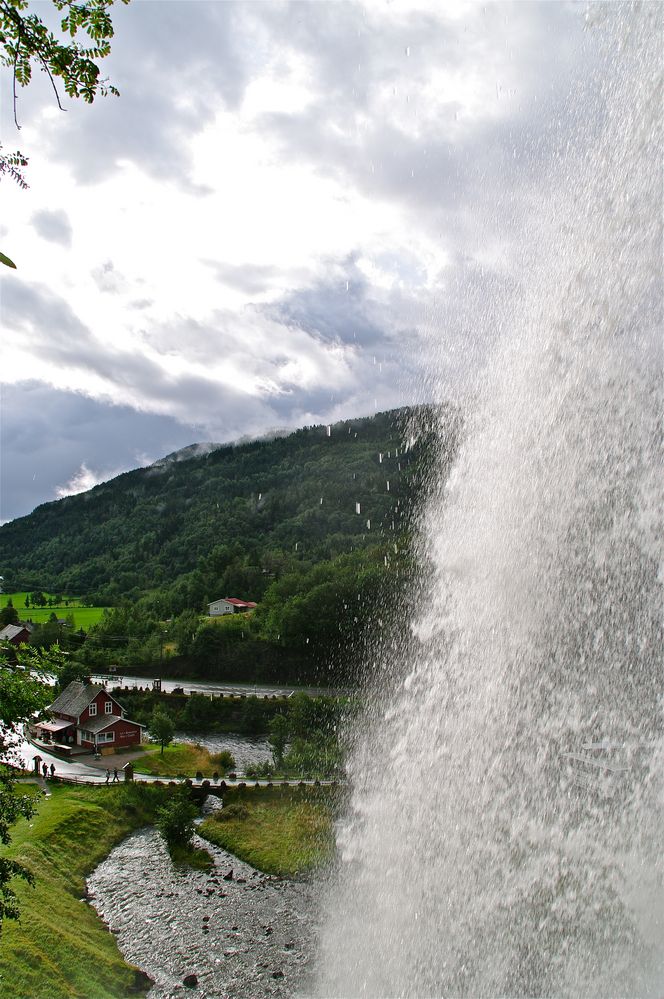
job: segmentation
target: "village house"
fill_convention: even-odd
[[[243,601],[236,598],[221,598],[208,604],[208,616],[220,616],[228,614],[251,611],[257,607],[257,603],[250,601]]]
[[[22,644],[27,644],[30,639],[32,628],[24,623],[20,622],[17,624],[9,624],[0,630],[0,641],[10,642],[13,645],[18,647]]]
[[[46,741],[71,749],[74,745],[96,752],[106,753],[139,744],[144,726],[125,717],[124,710],[117,700],[102,685],[72,681],[48,708],[50,720],[36,724],[37,734]]]

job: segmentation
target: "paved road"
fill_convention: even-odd
[[[68,781],[106,785],[106,768],[111,771],[111,783],[114,768],[118,768],[121,782],[123,780],[122,765],[143,754],[130,751],[95,760],[92,754],[70,760],[66,760],[42,750],[31,743],[23,737],[17,744],[17,752],[26,770],[33,770],[35,756],[40,755],[42,763],[46,763],[50,773],[51,763],[55,768],[55,775]],[[142,782],[166,781],[171,778],[135,773],[134,780]],[[224,778],[227,786],[235,786],[242,782],[253,784],[258,783],[264,787],[270,782],[266,780],[256,781],[248,781],[243,776],[234,781]],[[304,783],[313,785],[314,779],[305,779]],[[324,779],[320,784],[328,784],[333,782]],[[291,783],[299,783],[298,779]],[[278,781],[271,783],[282,783]]]
[[[162,678],[161,684],[163,692],[170,692],[177,688],[182,688],[187,693],[198,693],[220,695],[254,695],[261,698],[267,696],[289,697],[298,692],[303,692],[311,696],[345,696],[350,692],[340,688],[308,687],[298,687],[282,685],[228,683],[209,681],[195,681],[185,678],[171,678]],[[152,688],[153,677],[122,674],[118,672],[117,677],[110,681],[108,680],[109,674],[97,674],[92,677],[93,681],[107,681],[111,687],[115,682],[120,686]]]

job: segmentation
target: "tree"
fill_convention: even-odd
[[[149,730],[152,735],[161,745],[161,755],[163,755],[164,748],[171,743],[174,733],[174,727],[172,719],[160,707],[156,707],[153,712],[149,724]]]
[[[3,627],[9,624],[17,624],[19,620],[18,612],[10,599],[5,607],[0,610],[0,627]]]
[[[18,662],[9,664],[4,651],[0,649],[0,758],[8,762],[0,764],[0,841],[5,847],[10,841],[10,828],[20,817],[29,818],[35,811],[34,799],[17,793],[15,774],[8,763],[17,764],[15,740],[20,725],[28,721],[32,714],[46,706],[53,694],[46,681],[46,672],[58,675],[63,665],[63,658],[58,652],[47,655],[36,654],[33,650],[20,649],[15,652]],[[30,884],[34,883],[34,874],[18,862],[2,857],[0,861],[0,930],[5,919],[19,919],[19,912],[16,897],[11,885],[12,879],[19,877]]]
[[[272,748],[275,767],[280,770],[283,765],[285,748],[289,737],[289,724],[287,718],[281,714],[275,714],[269,725],[269,730],[268,741]]]
[[[164,836],[169,846],[187,846],[191,841],[194,831],[194,819],[197,813],[197,807],[189,800],[187,792],[183,789],[179,789],[165,805],[158,810],[156,824]]]
[[[33,64],[46,73],[52,85],[58,106],[62,108],[54,77],[60,78],[68,96],[92,103],[97,95],[118,95],[118,91],[108,80],[101,77],[98,62],[111,52],[110,40],[114,33],[109,10],[115,0],[88,0],[82,4],[70,0],[52,0],[58,12],[66,12],[59,25],[65,37],[58,39],[46,26],[37,14],[24,12],[28,7],[28,0],[0,0],[0,62],[12,69],[13,81],[14,117],[18,126],[16,114],[17,86],[25,86],[31,81]],[[83,46],[75,39],[79,31],[87,34],[88,39]]]

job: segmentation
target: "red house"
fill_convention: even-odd
[[[46,722],[38,723],[36,727],[45,739],[66,746],[78,745],[91,750],[106,752],[125,748],[141,743],[141,730],[146,727],[124,717],[124,710],[117,700],[102,685],[72,681],[50,706],[51,719]]]
[[[25,625],[20,623],[16,625],[12,624],[6,625],[0,632],[0,641],[5,641],[9,642],[13,645],[18,646],[29,642],[31,635],[31,630]]]

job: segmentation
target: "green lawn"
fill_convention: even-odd
[[[338,810],[339,789],[324,786],[320,788],[279,786],[274,788],[263,788],[230,789],[224,796],[224,808],[203,822],[198,829],[199,833],[213,843],[233,853],[256,868],[270,874],[294,878],[301,877],[330,862],[334,854],[333,822]],[[227,814],[231,818],[223,818],[223,812],[228,809]]]
[[[20,902],[22,922],[5,921],[0,946],[0,998],[5,999],[114,999],[147,993],[149,981],[141,972],[125,963],[114,940],[93,908],[82,902],[86,876],[107,856],[111,849],[131,831],[153,820],[155,808],[161,803],[168,790],[137,785],[93,788],[53,785],[51,796],[40,801],[38,812],[30,821],[22,820],[12,829],[12,842],[8,848],[0,848],[0,855],[16,859],[33,872],[36,882],[33,888],[16,879],[13,883]]]
[[[66,598],[70,601],[68,607],[63,602],[56,606],[48,607],[25,607],[26,591],[0,594],[0,608],[5,607],[10,598],[21,620],[31,620],[35,623],[42,623],[47,622],[52,612],[64,620],[69,614],[73,616],[76,630],[82,627],[85,631],[102,618],[105,608],[101,607],[87,607],[81,606],[77,598]],[[44,595],[48,598],[52,594],[46,593]]]
[[[159,745],[144,746],[145,755],[135,761],[134,768],[136,772],[168,777],[184,776],[193,778],[199,770],[205,777],[210,777],[216,772],[221,774],[225,772],[225,768],[220,764],[217,755],[213,754],[203,747],[187,743],[177,743],[165,747],[162,755]]]

